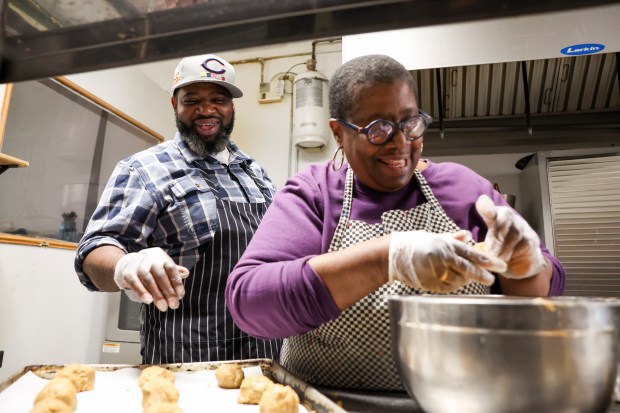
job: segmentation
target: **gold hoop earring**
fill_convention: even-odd
[[[342,167],[344,163],[344,151],[342,146],[341,146],[336,149],[336,150],[333,156],[332,161],[332,168],[334,172],[338,172]],[[336,166],[336,158],[339,151],[341,151],[340,164],[337,168]]]

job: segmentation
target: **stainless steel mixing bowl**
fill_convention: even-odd
[[[618,340],[615,325],[615,306],[603,300],[506,297],[501,296],[396,296],[389,299],[393,353],[404,385],[408,392],[426,412],[433,413],[552,413],[556,412],[573,413],[605,412],[611,403],[616,373]]]

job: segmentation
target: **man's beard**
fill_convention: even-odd
[[[182,138],[188,145],[192,151],[193,151],[203,158],[207,155],[213,155],[223,151],[226,147],[230,140],[230,135],[233,129],[234,123],[234,111],[230,123],[226,126],[221,126],[219,130],[215,136],[207,141],[197,133],[193,127],[193,122],[200,119],[208,119],[209,117],[204,116],[199,118],[193,119],[191,124],[188,126],[180,120],[177,113],[175,113],[176,123],[177,128]]]

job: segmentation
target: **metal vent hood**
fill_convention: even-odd
[[[620,52],[620,3],[581,9],[566,10],[540,14],[402,29],[377,33],[352,35],[343,37],[343,60],[370,53],[388,54],[405,64],[417,80],[420,107],[433,114],[436,120],[427,134],[438,134],[441,139],[427,139],[424,152],[429,155],[467,154],[571,148],[585,143],[604,146],[620,146],[620,87],[618,65]],[[585,43],[600,45],[598,53],[579,56],[565,55],[561,49]]]
[[[582,56],[416,70],[411,71],[418,86],[419,106],[435,115],[435,121],[427,132],[428,137],[424,153],[435,156],[492,153],[527,152],[587,147],[620,146],[620,75],[618,71],[618,59],[620,52]]]
[[[599,119],[608,118],[610,123],[620,123],[620,89],[616,53],[585,56],[545,59],[431,69],[412,70],[412,74],[417,81],[419,92],[419,105],[434,114],[442,115],[444,121],[452,121],[453,128],[475,119],[557,115],[566,115],[588,113],[599,113]]]
[[[216,52],[263,45],[415,27],[571,10],[619,3],[611,0],[523,0],[519,1],[475,0],[463,1],[441,0],[267,0],[258,2],[253,0],[88,0],[77,2],[73,0],[6,0],[1,3],[0,83],[28,80],[150,62],[206,52]]]

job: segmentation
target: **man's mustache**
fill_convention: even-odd
[[[195,123],[196,121],[203,120],[213,119],[217,120],[221,123],[223,123],[223,118],[219,116],[213,115],[208,116],[202,115],[200,115],[192,119],[192,123]]]

